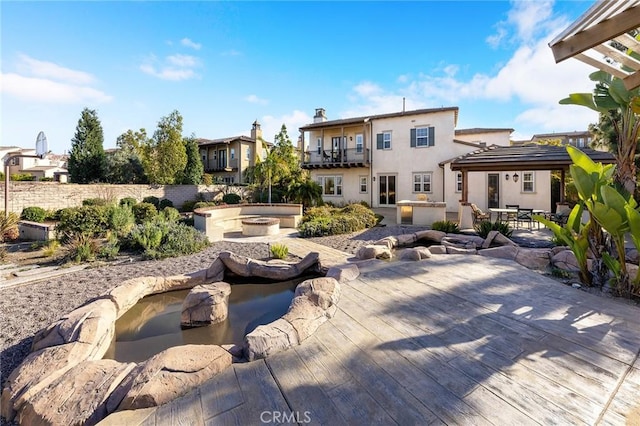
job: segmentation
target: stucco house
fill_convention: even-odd
[[[36,149],[27,149],[14,146],[8,146],[4,147],[0,147],[0,157],[2,161],[2,170],[4,173],[4,167],[5,159],[16,154],[30,156],[32,157],[22,157],[14,158],[9,161],[9,175],[22,174],[29,174],[33,176],[38,180],[46,178],[61,182],[66,182],[68,177],[67,162],[69,156],[63,155],[48,154],[45,158],[34,158],[36,154]]]
[[[200,138],[196,140],[199,146],[200,154],[204,167],[205,173],[212,174],[216,181],[223,182],[227,184],[242,183],[247,183],[246,174],[247,168],[255,165],[257,159],[262,159],[266,158],[267,150],[266,148],[272,144],[262,141],[262,132],[260,124],[255,120],[252,127],[250,136],[242,135],[216,139],[206,139]]]
[[[490,128],[456,129],[459,111],[458,107],[441,107],[335,120],[328,120],[322,107],[315,110],[314,122],[300,128],[301,138],[306,145],[301,167],[309,170],[313,179],[323,187],[323,200],[341,204],[356,201],[365,201],[373,207],[395,207],[399,200],[414,200],[426,197],[431,201],[446,202],[448,212],[458,212],[462,188],[462,174],[450,170],[449,163],[459,156],[494,145],[509,146],[512,129]],[[469,201],[484,209],[514,204],[539,209],[549,210],[551,205],[550,188],[550,171],[521,171],[516,173],[496,171],[470,174],[469,185]]]

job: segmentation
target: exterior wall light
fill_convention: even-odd
[[[510,176],[509,176],[508,172],[506,175],[505,173],[505,180],[508,181]]]
[[[518,182],[519,176],[517,173],[514,173],[513,177],[513,181],[516,182]]]

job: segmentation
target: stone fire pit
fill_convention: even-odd
[[[242,219],[242,234],[245,236],[258,236],[277,235],[279,232],[280,219],[276,218],[262,217]]]

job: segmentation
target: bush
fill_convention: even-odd
[[[204,173],[202,177],[202,184],[208,186],[213,185],[213,175],[206,173]]]
[[[40,207],[35,206],[33,207],[28,207],[24,208],[21,214],[21,219],[23,220],[41,223],[45,221],[47,214],[46,210]]]
[[[119,205],[122,206],[127,206],[132,207],[138,203],[136,198],[130,197],[124,197],[119,201]]]
[[[491,231],[495,230],[507,237],[511,236],[513,232],[509,227],[508,223],[500,221],[493,222],[487,221],[482,221],[473,226],[475,230],[481,238],[486,238]]]
[[[54,256],[60,247],[60,242],[57,240],[49,240],[45,246],[43,253],[44,257],[50,257]]]
[[[299,228],[299,232],[302,237],[307,237],[343,234],[357,231],[372,227],[377,223],[377,219],[375,215],[371,210],[360,204],[351,204],[342,208],[338,208],[326,206],[311,208],[303,217]]]
[[[41,182],[50,182],[54,181],[54,178],[52,177],[43,177],[38,180]]]
[[[208,246],[208,241],[205,235],[201,233],[194,228],[181,223],[153,220],[136,226],[132,231],[129,238],[132,248],[142,250],[147,257],[156,259],[196,253]]]
[[[457,223],[446,220],[444,221],[437,221],[432,224],[431,229],[447,233],[460,233],[460,231],[459,227]]]
[[[76,236],[81,235],[93,238],[103,236],[109,228],[109,209],[104,206],[81,206],[83,207],[68,208],[62,209],[59,213],[60,219],[56,227],[57,238],[62,242],[66,244]]]
[[[154,218],[157,214],[157,208],[151,203],[142,201],[144,202],[139,203],[132,207],[133,215],[134,213],[136,223],[140,224],[150,220]]]
[[[160,201],[158,205],[158,210],[162,210],[166,207],[174,207],[174,205],[172,201],[166,198],[161,200]]]
[[[16,230],[17,232],[16,240],[19,236],[18,225],[19,217],[15,213],[11,212],[5,218],[5,212],[0,210],[0,240],[4,241],[9,240],[14,240],[11,237],[15,236]]]
[[[46,216],[45,220],[54,221],[59,221],[60,217],[60,213],[62,209],[52,209],[46,211]]]
[[[222,201],[227,204],[239,204],[241,200],[241,198],[238,194],[232,193],[227,193],[229,194],[224,194],[223,198],[222,196]]]
[[[82,200],[82,205],[85,206],[106,206],[110,204],[108,200],[100,198],[88,198],[90,199],[86,199]]]
[[[196,202],[193,207],[194,210],[200,208],[204,207],[215,206],[219,204],[213,201],[198,201],[200,202]]]
[[[149,197],[144,197],[142,201],[144,203],[148,203],[153,204],[156,209],[158,209],[160,203],[160,199],[158,197],[152,196],[147,196]]]
[[[270,251],[273,258],[280,259],[286,259],[289,253],[288,248],[285,244],[275,243],[270,246]]]
[[[70,239],[68,243],[69,251],[69,257],[76,262],[90,261],[95,260],[99,247],[95,239],[87,235],[77,234]]]
[[[176,208],[168,206],[162,210],[162,214],[167,221],[172,222],[177,222],[180,218],[181,217],[179,212]]]
[[[192,212],[194,209],[194,205],[199,201],[193,200],[189,200],[191,201],[185,201],[182,205],[180,210],[183,212]]]
[[[30,174],[26,173],[24,174],[16,174],[10,175],[10,180],[13,181],[35,181],[36,177]]]
[[[136,220],[131,207],[127,205],[121,205],[117,206],[113,206],[109,212],[109,229],[115,232],[116,236],[123,236],[128,234],[136,223]]]

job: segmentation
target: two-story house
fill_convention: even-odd
[[[592,136],[589,131],[572,131],[570,132],[560,132],[540,134],[534,134],[530,140],[517,141],[513,141],[512,145],[524,145],[532,143],[537,143],[551,141],[556,141],[563,145],[571,145],[580,148],[591,148]]]
[[[257,159],[262,159],[266,158],[267,150],[271,144],[262,140],[262,132],[260,124],[256,121],[252,124],[251,136],[247,136],[243,135],[217,139],[197,139],[204,168],[205,173],[212,174],[216,181],[223,182],[227,184],[242,183],[247,183],[246,174],[248,168],[255,165]]]
[[[449,162],[455,158],[492,145],[509,146],[512,129],[456,129],[459,109],[455,107],[442,107],[327,121],[324,109],[317,109],[313,123],[299,128],[306,147],[302,165],[323,188],[323,200],[341,204],[364,200],[373,207],[395,207],[397,201],[423,199],[446,202],[448,212],[457,212],[462,189],[462,173],[450,171]],[[550,203],[549,191],[550,185],[549,172],[523,171],[515,181],[505,172],[472,173],[469,184],[469,200],[481,208],[498,207],[513,203],[548,210]]]
[[[3,166],[6,159],[15,155],[23,155],[28,157],[15,157],[8,161],[9,175],[24,174],[30,174],[37,180],[44,178],[51,179],[62,182],[66,182],[68,177],[67,163],[68,155],[61,155],[49,154],[44,158],[36,158],[36,150],[22,148],[15,146],[8,146],[6,147],[0,147],[0,157]],[[4,167],[2,167],[3,174],[5,172]]]

